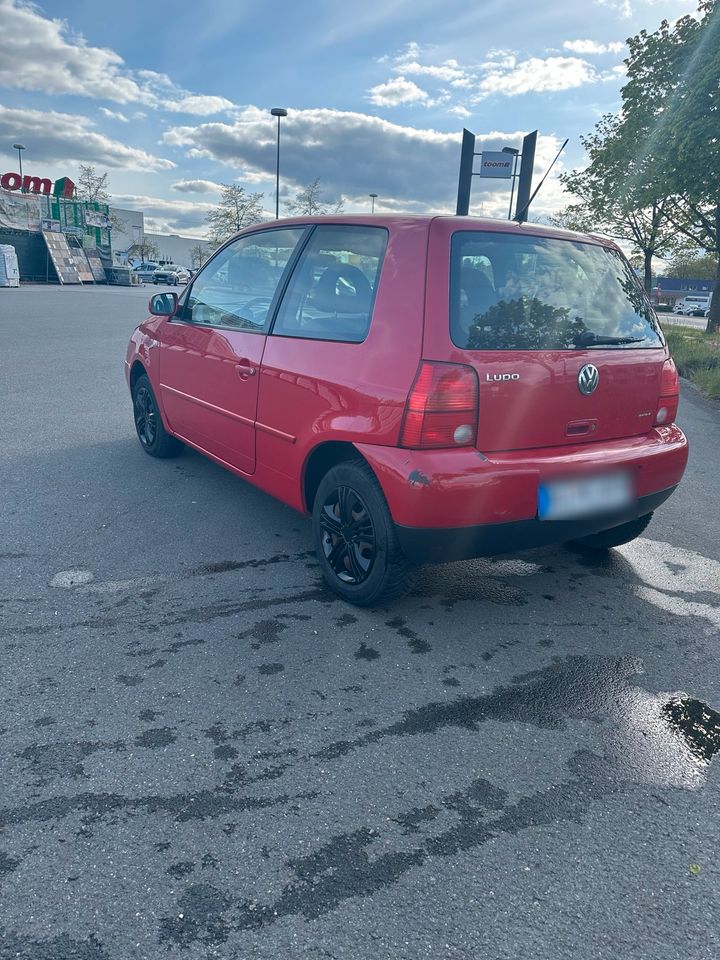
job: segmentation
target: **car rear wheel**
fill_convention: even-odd
[[[176,456],[183,450],[183,444],[165,430],[155,397],[147,375],[143,374],[135,382],[132,393],[134,422],[138,437],[145,452],[152,456],[160,458],[168,458]]]
[[[629,542],[640,536],[647,527],[653,516],[652,512],[627,523],[572,541],[577,545],[588,550],[607,550]]]
[[[312,517],[315,548],[323,575],[330,588],[344,600],[359,606],[367,606],[402,595],[410,588],[413,568],[400,549],[391,515],[381,488],[370,467],[361,459],[341,463],[330,469],[320,482],[315,499]]]

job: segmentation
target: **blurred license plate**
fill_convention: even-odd
[[[625,472],[612,472],[614,473],[556,481],[540,484],[538,494],[538,516],[540,520],[550,520],[567,519],[611,512],[622,508],[633,502],[634,496],[630,475]]]

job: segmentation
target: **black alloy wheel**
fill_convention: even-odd
[[[146,374],[141,374],[134,383],[132,389],[133,414],[136,431],[141,444],[145,452],[154,457],[165,458],[176,456],[183,450],[183,443],[166,431],[149,379]]]
[[[141,444],[146,448],[151,448],[157,436],[157,428],[158,416],[153,396],[148,387],[142,386],[135,391],[134,406],[134,415],[135,425]]]
[[[321,480],[315,495],[312,516],[315,549],[322,574],[330,589],[342,599],[359,606],[370,606],[380,601],[400,596],[408,590],[412,582],[413,566],[403,554],[399,545],[396,528],[381,486],[368,463],[360,458],[341,462],[330,468]]]
[[[321,507],[319,521],[323,533],[322,540],[323,550],[328,563],[336,575],[343,583],[358,586],[366,580],[372,569],[376,554],[376,538],[374,526],[366,505],[357,492],[348,486],[342,485],[328,492]]]

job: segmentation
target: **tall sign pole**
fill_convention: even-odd
[[[475,135],[464,127],[463,132],[456,212],[457,216],[467,216],[469,212],[472,178],[472,171],[475,152]]]
[[[521,162],[518,180],[517,200],[514,219],[519,223],[527,221],[531,197],[531,187],[538,131],[536,129],[524,137],[521,154]]]

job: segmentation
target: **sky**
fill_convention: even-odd
[[[269,108],[284,107],[289,115],[281,121],[281,205],[318,176],[325,200],[343,199],[345,212],[368,212],[371,193],[377,193],[376,211],[392,213],[454,213],[463,126],[477,135],[476,151],[520,147],[524,133],[539,129],[534,182],[544,174],[566,137],[568,145],[533,205],[534,216],[547,216],[567,202],[556,174],[585,163],[579,136],[590,132],[601,115],[619,110],[628,37],[695,10],[696,0],[577,0],[570,4],[536,0],[534,5],[495,0],[361,0],[356,4],[325,0],[208,0],[187,10],[167,0],[97,4],[97,0],[34,3],[0,0],[0,173],[19,170],[13,142],[24,144],[23,173],[77,179],[79,164],[90,164],[107,176],[114,206],[144,211],[147,231],[204,237],[206,213],[218,202],[220,184],[237,183],[250,192],[261,192],[268,217],[274,213],[277,126]],[[471,214],[507,217],[509,182],[474,178]]]

